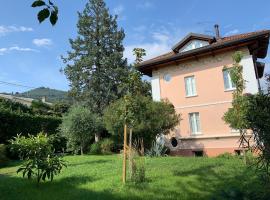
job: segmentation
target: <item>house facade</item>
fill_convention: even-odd
[[[216,25],[216,37],[205,35],[191,33],[173,47],[171,52],[141,63],[138,69],[143,73],[151,77],[152,93],[153,100],[158,101],[164,99],[168,99],[174,106],[176,111],[181,114],[182,119],[177,127],[166,136],[166,144],[174,155],[199,156],[203,155],[210,156],[216,156],[225,152],[234,153],[239,152],[239,141],[240,135],[238,131],[231,128],[223,120],[224,113],[231,107],[232,99],[232,94],[235,89],[235,86],[231,79],[229,71],[233,63],[232,55],[237,51],[242,51],[243,57],[240,64],[243,66],[243,77],[245,81],[245,93],[256,94],[260,89],[259,78],[263,77],[264,67],[264,63],[258,61],[266,56],[267,52],[270,31],[266,30],[224,37],[220,37],[218,27]]]

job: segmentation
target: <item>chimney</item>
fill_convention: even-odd
[[[219,26],[220,25],[216,24],[214,26],[215,30],[216,38],[218,41],[220,38]]]

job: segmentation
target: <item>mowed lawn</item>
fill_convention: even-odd
[[[122,163],[121,155],[99,156],[88,156],[68,156],[64,158],[68,163],[68,168],[64,169],[61,175],[57,176],[53,182],[42,182],[39,186],[34,180],[30,181],[21,177],[21,174],[15,174],[18,167],[18,162],[12,162],[8,166],[0,168],[0,198],[5,200],[12,199],[28,200],[33,199],[44,200],[42,199],[51,200],[57,199],[66,200],[70,199],[74,200],[87,199],[126,199],[131,200],[139,199],[164,200],[169,199],[173,200],[178,199],[182,200],[217,199],[270,199],[270,189],[267,184],[263,184],[255,174],[253,168],[247,168],[240,159],[208,158],[161,157],[159,158],[145,158],[147,183],[136,184],[127,183],[124,187],[121,181]]]

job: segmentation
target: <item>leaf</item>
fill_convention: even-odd
[[[37,0],[36,2],[35,0],[31,6],[34,7],[38,7],[46,5],[44,1],[40,0]]]
[[[49,5],[53,6],[54,4],[49,0]]]
[[[40,23],[44,21],[45,19],[49,17],[50,13],[49,9],[47,8],[43,9],[38,13],[38,19]]]
[[[52,25],[55,25],[58,19],[58,10],[57,9],[53,11],[52,10],[50,17],[50,21]]]

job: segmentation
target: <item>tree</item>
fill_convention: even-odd
[[[64,71],[70,83],[71,89],[70,93],[76,99],[83,102],[95,113],[101,117],[104,110],[109,104],[123,95],[124,91],[120,90],[120,87],[123,83],[128,75],[128,71],[126,59],[123,59],[123,54],[124,48],[122,43],[125,35],[122,29],[118,29],[117,21],[117,16],[111,16],[103,0],[89,0],[83,12],[79,13],[78,12],[79,18],[77,25],[78,29],[78,35],[76,39],[70,39],[71,51],[68,51],[67,57],[62,57],[66,67]],[[96,140],[99,140],[100,133],[96,133]]]
[[[58,7],[50,0],[47,1],[47,3],[43,0],[37,0],[33,2],[31,6],[35,8],[38,7],[42,7],[43,9],[38,12],[37,17],[39,22],[42,23],[45,19],[49,18],[51,24],[54,25],[55,25],[58,19]]]
[[[74,151],[76,151],[79,147],[81,154],[83,154],[85,149],[87,148],[90,143],[90,141],[94,136],[95,133],[99,130],[101,126],[101,122],[99,117],[94,113],[88,109],[84,107],[79,105],[74,105],[76,106],[71,107],[69,111],[66,115],[63,116],[62,124],[60,126],[60,133],[68,139],[68,146]]]
[[[133,134],[135,139],[143,139],[145,147],[149,148],[156,137],[162,134],[167,134],[179,123],[180,119],[180,115],[176,113],[174,108],[172,104],[167,101],[155,102],[150,97],[146,97],[141,95],[137,95],[128,101],[130,103],[126,105],[126,99],[122,98],[115,102],[110,105],[105,111],[104,116],[104,120],[105,126],[109,133],[111,133],[118,141],[122,141],[123,133],[123,126],[125,122],[129,125],[131,124],[133,128]],[[126,109],[130,111],[126,113]]]

